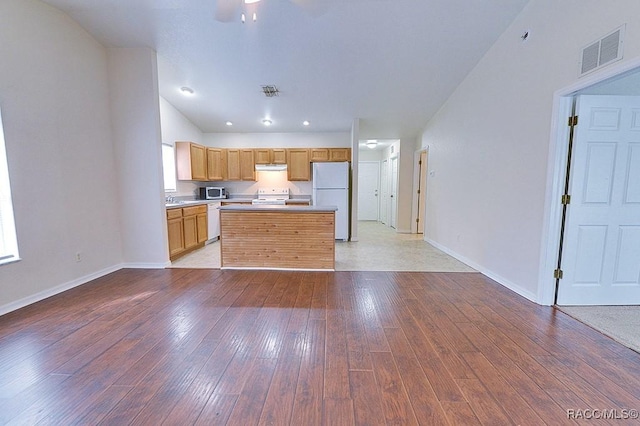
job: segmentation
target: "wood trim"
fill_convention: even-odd
[[[335,269],[335,212],[277,212],[235,211],[221,210],[221,267],[226,268],[275,268],[298,269]]]

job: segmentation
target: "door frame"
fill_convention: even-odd
[[[398,204],[399,182],[399,170],[400,164],[398,155],[394,155],[389,158],[390,164],[390,179],[389,186],[390,190],[389,193],[390,201],[389,208],[390,206],[389,219],[389,227],[393,228],[397,233],[398,211]],[[394,165],[395,167],[395,174],[394,171]]]
[[[592,75],[584,77],[579,81],[559,90],[554,93],[551,120],[551,125],[543,222],[537,296],[538,303],[549,306],[553,305],[557,282],[554,276],[554,271],[557,266],[560,238],[562,210],[561,197],[563,193],[567,163],[569,128],[566,121],[571,114],[573,99],[577,92],[614,77],[635,71],[640,71],[640,57],[631,60],[614,64]]]
[[[418,233],[418,228],[416,220],[419,216],[420,209],[419,198],[417,191],[419,189],[426,191],[428,176],[428,170],[426,171],[424,182],[420,182],[420,163],[421,156],[424,152],[426,155],[426,163],[423,167],[427,168],[428,162],[428,156],[429,146],[427,146],[414,152],[414,166],[413,187],[412,202],[411,225],[411,233]],[[424,216],[420,219],[426,224],[425,217],[427,216],[426,205],[426,195],[425,193],[424,203],[425,201]]]

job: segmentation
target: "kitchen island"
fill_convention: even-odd
[[[328,206],[266,205],[228,205],[220,207],[221,253],[221,269],[290,269],[313,270],[335,270],[335,215],[336,207]]]

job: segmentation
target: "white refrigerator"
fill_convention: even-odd
[[[312,199],[313,205],[322,206],[336,206],[337,208],[335,219],[335,238],[346,241],[349,237],[349,174],[350,168],[348,162],[319,162],[313,163],[313,173],[312,180],[313,188]]]

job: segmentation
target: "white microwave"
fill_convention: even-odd
[[[223,199],[227,198],[227,194],[224,187],[199,187],[199,199],[206,200]]]

